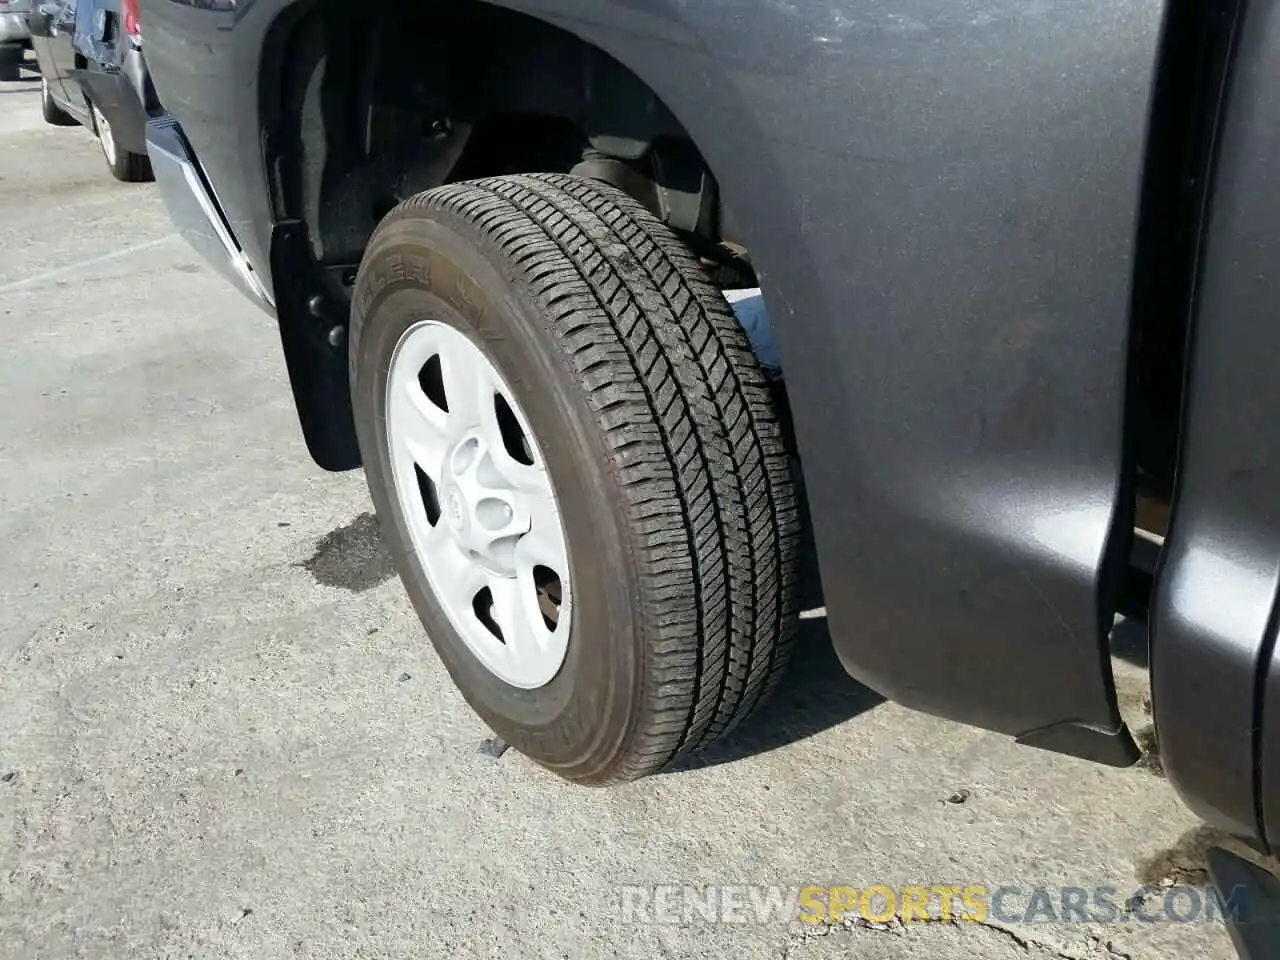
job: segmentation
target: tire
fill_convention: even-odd
[[[124,182],[149,182],[155,179],[148,155],[135,153],[121,147],[116,143],[110,123],[94,104],[90,105],[94,131],[98,138],[104,157],[113,176],[118,180]]]
[[[56,126],[69,126],[76,125],[77,121],[59,107],[53,98],[46,78],[41,77],[41,105],[43,118],[46,123]]]
[[[376,229],[359,270],[353,302],[349,350],[356,426],[372,498],[405,587],[436,649],[466,700],[504,741],[565,778],[582,783],[609,783],[648,775],[726,732],[761,703],[783,673],[795,629],[799,527],[796,500],[779,422],[765,378],[729,306],[676,235],[630,198],[605,184],[569,175],[507,176],[443,186],[400,204]],[[389,371],[399,342],[424,318],[444,323],[478,345],[502,375],[527,419],[554,488],[568,549],[573,608],[564,664],[549,682],[533,691],[507,684],[482,663],[447,616],[416,551],[395,483],[387,424]]]

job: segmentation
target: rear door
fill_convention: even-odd
[[[87,68],[93,70],[113,70],[119,67],[129,41],[125,35],[120,6],[118,0],[75,0],[77,9],[76,22],[75,48],[88,63]]]
[[[69,93],[81,100],[92,102],[105,111],[105,105],[102,98],[103,84],[95,84],[94,79],[103,73],[117,71],[115,43],[122,31],[118,5],[110,0],[65,0],[74,7],[72,64],[67,69],[64,84]]]

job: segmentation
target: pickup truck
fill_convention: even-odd
[[[798,4],[757,0],[453,0],[372,7],[359,18],[336,0],[142,0],[147,56],[165,114],[149,122],[149,149],[173,219],[198,249],[277,321],[304,439],[321,468],[363,470],[404,585],[457,687],[500,737],[565,778],[596,784],[646,775],[721,735],[764,702],[785,665],[796,622],[801,517],[814,536],[832,641],[851,676],[902,704],[1103,764],[1130,765],[1140,754],[1119,710],[1108,645],[1119,613],[1146,623],[1159,756],[1174,786],[1201,817],[1266,851],[1280,843],[1280,672],[1275,649],[1280,574],[1280,268],[1280,5],[1239,0],[895,0]],[[724,292],[761,287],[780,358],[780,377],[764,371]]]

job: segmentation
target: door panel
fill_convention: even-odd
[[[99,0],[73,0],[75,7],[73,48],[84,59],[101,64],[113,64],[113,46],[105,41],[113,29],[117,29],[119,18],[113,4]]]
[[[50,51],[59,82],[68,103],[75,107],[81,108],[84,102],[76,87],[71,81],[69,75],[74,66],[75,56],[73,45],[76,19],[75,0],[60,0],[52,20]]]
[[[29,22],[33,48],[36,54],[42,75],[49,85],[51,93],[57,101],[62,102],[67,99],[58,71],[58,64],[53,52],[53,43],[57,37],[58,21],[63,5],[59,0],[45,0],[36,5],[29,17]]]

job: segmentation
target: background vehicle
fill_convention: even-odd
[[[449,1],[372,15],[354,29],[343,5],[265,0],[229,12],[154,1],[144,5],[151,64],[172,117],[152,122],[148,133],[171,212],[193,242],[278,319],[303,430],[314,458],[329,470],[363,465],[408,590],[461,689],[499,733],[542,762],[576,779],[607,779],[649,771],[726,728],[761,699],[782,664],[794,598],[794,491],[779,467],[780,398],[763,396],[744,338],[706,284],[760,280],[777,335],[834,642],[851,674],[901,703],[1102,763],[1131,764],[1139,752],[1118,711],[1108,638],[1119,611],[1148,620],[1155,715],[1164,769],[1195,811],[1263,848],[1280,841],[1280,672],[1272,668],[1280,571],[1280,441],[1267,397],[1274,393],[1280,197],[1268,182],[1280,129],[1280,9],[1276,5],[940,3],[798,5],[693,2]],[[571,572],[574,634],[564,642],[551,616],[536,649],[570,650],[562,673],[515,675],[467,640],[467,604],[448,595],[430,537],[446,536],[488,576],[498,567],[478,503],[525,529],[512,489],[473,483],[469,436],[448,434],[449,398],[468,381],[490,384],[511,410],[478,444],[550,476],[562,535],[543,544]],[[470,619],[503,622],[479,590]],[[426,428],[395,413],[407,391]],[[516,594],[538,629],[528,589]],[[576,646],[608,650],[574,662]]]
[[[28,13],[31,7],[31,0],[0,0],[0,81],[9,81],[18,79],[20,66],[25,52],[31,45],[28,23]]]
[[[33,43],[42,74],[42,108],[45,121],[55,125],[83,124],[97,135],[111,173],[119,180],[130,182],[149,181],[153,177],[146,149],[145,129],[148,107],[156,107],[155,96],[143,57],[136,0],[49,0],[39,3],[30,16]]]

